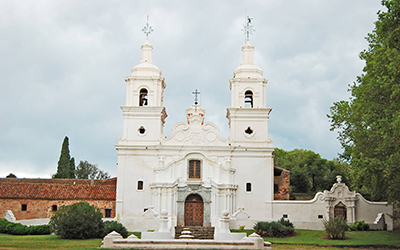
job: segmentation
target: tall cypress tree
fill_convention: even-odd
[[[70,171],[71,173],[70,162],[71,160],[69,148],[69,140],[67,136],[65,136],[62,146],[61,154],[58,162],[57,173],[52,177],[55,178],[59,178],[66,179],[71,178],[70,175],[71,177]]]
[[[70,177],[68,178],[75,179],[75,160],[73,156],[70,160],[69,164],[70,172],[69,171]]]

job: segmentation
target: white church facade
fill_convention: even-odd
[[[205,121],[205,111],[197,102],[186,110],[186,120],[176,124],[170,136],[166,138],[163,132],[164,123],[167,116],[166,109],[163,105],[165,82],[160,70],[152,62],[152,46],[147,39],[142,46],[142,57],[140,63],[131,70],[132,74],[124,79],[127,84],[126,105],[121,107],[124,121],[123,132],[116,146],[118,153],[118,174],[116,204],[116,218],[131,231],[158,230],[160,213],[167,216],[169,221],[169,227],[194,225],[206,227],[217,227],[222,214],[228,212],[232,229],[242,225],[251,228],[256,221],[270,221],[286,217],[292,221],[297,228],[323,229],[322,220],[328,218],[344,207],[344,213],[350,223],[360,219],[372,224],[380,216],[378,223],[384,222],[390,231],[393,227],[393,221],[385,214],[393,212],[393,208],[383,203],[372,203],[363,199],[361,195],[349,191],[346,185],[338,181],[331,190],[316,194],[315,199],[308,201],[274,201],[274,165],[272,140],[268,132],[268,122],[271,109],[266,106],[266,87],[267,81],[263,76],[263,72],[254,62],[254,48],[248,40],[242,48],[243,57],[241,63],[234,72],[234,77],[230,80],[231,106],[227,108],[227,116],[229,124],[229,138],[222,138],[219,134],[219,129],[215,124]]]

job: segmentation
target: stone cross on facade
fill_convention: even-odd
[[[197,89],[193,92],[191,93],[195,95],[195,100],[194,104],[197,105],[198,103],[198,94],[200,94],[200,93]]]
[[[150,32],[153,32],[153,28],[149,25],[149,15],[147,15],[147,20],[146,24],[142,29],[142,33],[143,31],[145,35],[146,34],[147,39],[148,37],[148,35],[152,33]]]

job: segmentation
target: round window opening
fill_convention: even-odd
[[[140,134],[144,134],[146,131],[146,129],[142,126],[141,126],[138,131],[139,131]]]
[[[253,131],[249,126],[245,131],[246,134],[250,135],[254,132]]]

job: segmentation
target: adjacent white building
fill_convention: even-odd
[[[221,138],[217,125],[205,121],[206,111],[197,103],[186,109],[186,117],[174,126],[172,134],[166,138],[163,132],[164,123],[167,116],[166,109],[163,105],[165,82],[160,70],[152,62],[152,46],[147,39],[142,46],[142,58],[139,64],[131,70],[132,74],[125,78],[127,85],[126,105],[122,107],[124,122],[123,132],[116,147],[118,151],[118,175],[116,205],[117,218],[131,231],[144,231],[150,229],[158,230],[158,216],[161,212],[168,215],[170,227],[187,225],[210,226],[217,226],[223,210],[227,210],[231,219],[231,227],[243,225],[250,229],[255,221],[277,220],[284,216],[290,219],[298,228],[322,229],[322,219],[335,215],[334,210],[346,214],[349,221],[364,220],[372,224],[379,214],[390,212],[392,208],[382,204],[366,202],[360,195],[350,191],[343,183],[338,182],[334,190],[318,193],[312,201],[274,201],[274,168],[272,140],[268,132],[268,122],[271,109],[266,106],[266,87],[267,81],[263,76],[263,72],[254,62],[254,48],[248,40],[242,48],[243,58],[241,63],[234,72],[234,77],[230,80],[231,106],[226,109],[230,132],[228,138]],[[389,230],[392,226],[392,220],[384,215]],[[375,208],[369,211],[368,206]]]

